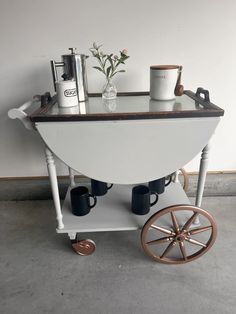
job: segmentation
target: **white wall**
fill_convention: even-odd
[[[236,19],[236,0],[178,0],[149,0],[145,1],[131,0],[102,0],[98,1],[86,0],[39,0],[0,0],[0,67],[1,71],[0,88],[0,176],[39,176],[47,174],[44,159],[43,145],[37,134],[24,129],[20,122],[7,118],[7,111],[11,108],[16,107],[28,100],[34,95],[53,90],[49,59],[60,60],[60,55],[66,52],[68,47],[77,47],[80,53],[87,53],[93,42],[103,43],[105,51],[114,52],[127,47],[130,57],[125,67],[127,71],[115,79],[119,91],[140,91],[149,89],[149,65],[154,64],[182,64],[184,68],[183,81],[186,89],[196,90],[199,86],[209,89],[212,102],[225,109],[226,113],[214,136],[209,170],[236,170],[236,147],[234,139],[236,124],[235,88],[236,84],[236,43],[235,39]],[[87,70],[90,92],[99,92],[104,82],[102,74],[96,72],[92,67],[94,60],[89,58]],[[186,168],[192,171],[197,170],[197,162],[195,158]],[[65,169],[61,166],[59,173],[63,174]]]

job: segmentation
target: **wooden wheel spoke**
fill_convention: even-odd
[[[212,230],[212,226],[205,226],[207,227],[196,228],[198,229],[189,230],[189,235],[193,235],[204,232],[210,230]]]
[[[173,240],[173,237],[164,237],[162,238],[161,238],[147,242],[146,244],[149,245],[159,244],[168,242]]]
[[[205,247],[206,249],[207,245],[199,241],[188,237],[187,239],[186,237],[186,241],[190,242],[189,243],[203,247]]]
[[[172,249],[176,244],[176,241],[172,241],[167,247],[163,253],[160,257],[161,259],[165,257]]]
[[[179,246],[183,257],[186,262],[187,258],[186,250],[184,242],[180,241],[182,242],[179,242]]]
[[[183,227],[182,230],[188,230],[191,225],[196,218],[199,214],[200,213],[195,212],[188,220]]]
[[[174,213],[174,212],[169,213],[171,214],[171,217],[174,228],[177,233],[179,230],[179,225],[176,217]]]
[[[159,231],[166,234],[173,236],[175,236],[175,233],[172,231],[162,227],[158,226],[152,224],[150,227]]]

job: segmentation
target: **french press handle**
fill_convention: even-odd
[[[56,92],[56,82],[58,81],[57,68],[58,67],[62,67],[64,66],[64,62],[57,62],[53,60],[50,61],[51,65],[51,68],[53,77],[54,89]]]

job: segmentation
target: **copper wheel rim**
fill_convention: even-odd
[[[95,251],[96,247],[96,246],[95,242],[90,239],[84,239],[72,244],[72,246],[75,252],[80,255],[85,256],[90,255]]]
[[[175,205],[163,209],[151,216],[144,226],[141,233],[141,243],[145,252],[156,261],[167,264],[183,264],[195,260],[207,252],[211,248],[215,241],[217,234],[217,227],[214,219],[208,212],[198,207],[190,205]],[[157,221],[161,218],[168,218],[170,223],[169,227],[157,225]],[[194,226],[193,223],[197,216],[203,219],[207,226]],[[149,241],[148,236],[151,229],[153,233],[159,232],[161,236]],[[188,218],[181,224],[177,216],[178,213],[184,213],[184,215],[188,214]],[[202,242],[195,238],[195,237],[201,234],[209,238]],[[170,256],[170,254],[175,246],[175,253],[179,256]],[[190,248],[196,248],[196,252],[189,254]],[[155,252],[153,248],[159,249],[160,253]],[[159,248],[162,244],[164,247]]]
[[[180,171],[182,173],[184,181],[183,186],[183,188],[185,192],[188,191],[189,185],[189,178],[188,174],[184,168],[181,168]]]

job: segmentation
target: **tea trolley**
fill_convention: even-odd
[[[215,221],[211,214],[201,208],[201,204],[207,169],[209,146],[209,141],[225,111],[210,102],[209,92],[202,88],[198,88],[196,93],[186,90],[183,95],[169,101],[155,101],[150,99],[149,94],[145,92],[131,93],[122,93],[114,100],[102,100],[101,95],[91,94],[88,101],[80,103],[78,107],[66,108],[58,108],[56,96],[52,97],[47,93],[28,102],[17,109],[11,109],[8,114],[10,118],[19,118],[28,129],[37,130],[45,144],[46,159],[57,219],[57,233],[68,233],[75,251],[81,255],[91,254],[95,249],[95,243],[90,239],[78,240],[76,235],[84,232],[115,231],[142,229],[141,234],[141,244],[145,252],[155,260],[163,263],[172,264],[189,262],[205,254],[211,247],[216,239],[217,229]],[[90,178],[105,182],[114,184],[107,194],[98,198],[97,204],[88,215],[82,217],[74,216],[71,211],[70,196],[70,188],[82,183],[74,181],[74,170]],[[159,195],[158,203],[145,215],[135,215],[130,211],[131,191],[134,185],[142,184],[171,175],[172,181],[166,188],[164,193]],[[178,178],[179,170],[201,151],[199,174],[195,205],[191,205],[189,200]],[[54,155],[64,162],[69,168],[70,185],[62,206],[60,202]],[[38,108],[31,113],[27,113],[31,105],[39,102]]]

